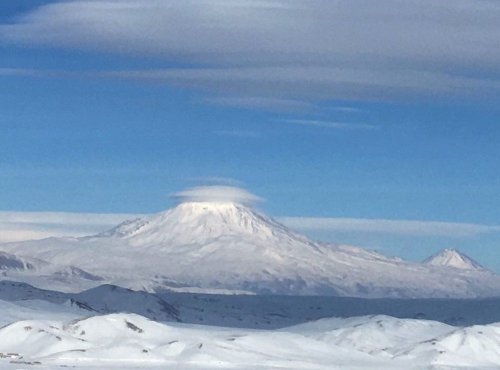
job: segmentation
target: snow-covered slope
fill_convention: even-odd
[[[186,369],[191,367],[205,369],[214,367],[221,368],[265,369],[276,368],[302,368],[329,369],[352,363],[369,364],[383,366],[385,362],[366,354],[328,345],[295,333],[231,330],[191,326],[178,327],[152,322],[138,315],[113,314],[115,315],[98,316],[67,323],[52,321],[19,321],[0,329],[0,353],[10,353],[13,357],[27,362],[44,364],[76,365],[84,361],[86,366],[93,365],[117,364],[122,366],[140,364],[141,368],[164,366]]]
[[[374,355],[391,356],[397,353],[394,349],[409,347],[417,343],[424,342],[431,338],[446,335],[452,332],[457,328],[438,322],[422,320],[402,319],[380,315],[375,316],[365,316],[346,319],[330,318],[307,323],[282,330],[296,332],[327,343],[341,347],[353,349]]]
[[[61,266],[75,266],[92,274],[104,278],[106,282],[130,288],[154,291],[171,288],[179,290],[198,289],[260,293],[287,294],[315,294],[364,297],[479,297],[500,295],[500,277],[486,271],[472,270],[446,269],[436,266],[405,262],[353,247],[328,245],[314,242],[246,206],[230,202],[185,202],[172,209],[147,218],[130,221],[99,235],[82,238],[53,238],[37,241],[3,244],[0,249],[19,256],[43,259]]]
[[[13,322],[24,320],[73,320],[89,314],[89,312],[76,306],[63,305],[49,302],[44,300],[37,300],[37,299],[9,302],[0,299],[0,312],[2,313],[0,316],[0,328]]]
[[[444,249],[424,260],[424,263],[429,265],[446,267],[450,267],[459,269],[485,271],[486,269],[477,262],[471,258],[455,249]]]
[[[263,330],[231,329],[192,325],[158,323],[134,314],[113,314],[68,320],[63,314],[61,318],[27,319],[13,322],[0,329],[0,368],[18,368],[23,365],[36,364],[48,369],[66,367],[92,369],[117,368],[151,368],[214,369],[229,368],[238,370],[287,369],[345,370],[362,369],[398,370],[445,369],[495,369],[500,361],[500,333],[498,324],[461,328],[424,320],[402,320],[384,316],[369,316],[346,319],[326,319],[280,330]],[[18,309],[13,305],[5,305],[0,300],[0,306],[8,312]]]
[[[397,352],[395,358],[417,358],[422,359],[435,365],[447,366],[454,368],[458,366],[465,368],[483,368],[498,369],[500,362],[500,324],[489,324],[491,325],[476,326],[461,328],[456,328],[450,332],[435,336],[427,340],[409,345]]]

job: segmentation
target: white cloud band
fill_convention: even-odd
[[[442,222],[395,220],[371,219],[291,217],[283,217],[278,220],[287,226],[298,231],[335,232],[417,236],[439,236],[453,238],[464,238],[477,236],[485,234],[500,233],[500,226],[475,224]],[[129,214],[89,214],[67,213],[19,212],[0,212],[0,243],[24,240],[39,239],[54,236],[82,236],[95,234],[107,230],[128,219],[133,219],[145,215]],[[188,192],[184,196],[192,196],[193,192]],[[195,194],[197,200],[199,194]],[[200,195],[208,195],[201,192]],[[207,194],[211,197],[214,194]]]
[[[500,226],[462,223],[403,220],[371,219],[336,218],[281,217],[279,221],[291,228],[304,231],[357,232],[417,236],[441,236],[455,238],[471,237],[483,234],[494,233],[500,233]]]
[[[55,236],[55,237],[70,236],[84,236],[94,234],[109,229],[126,220],[136,218],[138,215],[126,214],[98,214],[76,213],[52,212],[0,212],[0,243],[25,240],[40,239]]]
[[[329,0],[183,0],[102,0],[96,1],[70,0],[45,5],[20,18],[17,23],[0,25],[0,41],[18,44],[41,45],[139,55],[154,55],[184,68],[131,71],[126,70],[103,74],[116,77],[160,81],[170,84],[209,90],[214,100],[222,104],[287,109],[316,100],[341,99],[391,99],[409,96],[495,96],[500,89],[500,51],[497,46],[500,35],[500,2],[484,0],[422,0],[418,1],[384,0],[333,1]],[[3,72],[13,74],[13,70]]]

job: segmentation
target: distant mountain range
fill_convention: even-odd
[[[413,298],[434,297],[479,297],[500,296],[500,277],[482,268],[469,258],[455,251],[446,250],[421,264],[407,262],[355,247],[314,242],[248,207],[234,202],[200,202],[184,202],[174,208],[147,218],[128,221],[104,233],[82,238],[52,238],[36,241],[19,242],[0,245],[0,249],[8,253],[12,260],[0,265],[5,277],[49,288],[56,282],[67,290],[77,290],[83,286],[87,288],[105,283],[136,289],[161,292],[167,290],[230,293],[302,295],[330,295],[374,298],[379,297]],[[40,280],[37,265],[49,261],[52,271]],[[62,277],[54,279],[58,271],[67,271]]]

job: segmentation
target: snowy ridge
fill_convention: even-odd
[[[450,267],[459,269],[485,271],[486,269],[477,262],[471,258],[455,249],[444,249],[432,256],[423,261],[424,263],[429,265],[446,267]]]
[[[354,247],[330,245],[314,242],[244,205],[230,202],[194,202],[190,201],[145,219],[132,220],[102,234],[81,238],[57,238],[0,245],[0,249],[24,258],[35,258],[50,261],[61,269],[71,265],[103,279],[101,283],[93,282],[94,287],[104,282],[137,290],[160,291],[171,288],[177,291],[231,291],[264,294],[311,295],[328,295],[362,297],[461,297],[477,297],[500,296],[500,277],[486,271],[442,268],[438,266],[406,262]],[[19,276],[19,280],[34,283]]]
[[[215,326],[260,329],[277,329],[327,317],[342,317],[376,315],[387,315],[404,319],[422,319],[438,321],[451,325],[467,326],[488,324],[500,321],[500,298],[492,299],[370,299],[323,296],[294,296],[175,293],[170,292],[155,294],[127,289],[110,285],[103,285],[77,293],[64,293],[52,290],[39,289],[25,283],[6,281],[0,281],[0,300],[11,301],[17,304],[32,301],[84,310],[84,315],[124,312],[136,313],[151,319],[161,321],[169,321]]]
[[[125,312],[136,313],[154,320],[165,321],[178,321],[178,310],[156,295],[144,292],[138,292],[111,285],[103,285],[78,293],[64,293],[56,291],[39,289],[25,283],[21,283],[4,280],[0,282],[0,299],[15,302],[29,300],[47,301],[53,304],[57,304],[84,310],[87,314]]]
[[[10,270],[19,271],[31,270],[35,270],[36,266],[47,264],[45,262],[38,260],[26,258],[20,258],[12,254],[7,253],[3,252],[0,252],[0,271],[3,271],[5,276],[5,272]]]
[[[101,277],[90,273],[80,268],[70,265],[64,265],[54,264],[38,258],[34,258],[27,256],[21,256],[9,253],[0,252],[0,274],[3,279],[17,280],[29,283],[35,283],[41,287],[49,287],[53,289],[59,289],[63,291],[72,290],[80,290],[94,286],[98,282],[103,280]]]

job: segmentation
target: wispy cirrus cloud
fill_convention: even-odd
[[[290,99],[283,99],[270,97],[246,96],[234,97],[220,96],[218,97],[206,98],[204,101],[212,104],[229,107],[248,109],[259,109],[271,111],[292,112],[300,111],[300,112],[313,110],[316,106],[309,102]]]
[[[35,76],[39,73],[35,70],[29,69],[13,68],[0,68],[0,76]]]
[[[172,68],[149,70],[129,70],[109,71],[93,74],[97,76],[168,84],[179,87],[198,89],[219,95],[236,95],[241,96],[247,94],[250,98],[256,95],[269,100],[296,100],[323,101],[339,99],[354,100],[380,100],[384,101],[431,97],[435,98],[456,97],[493,96],[500,88],[500,79],[475,78],[471,76],[431,70],[408,71],[404,69],[396,69],[392,70],[348,67],[307,65],[301,66],[284,64],[283,66],[249,66],[202,68]]]
[[[228,137],[243,138],[259,138],[263,136],[260,132],[245,130],[240,130],[234,129],[232,130],[217,130],[213,132],[215,135]]]
[[[273,106],[285,110],[290,102],[310,102],[335,100],[385,100],[448,97],[495,98],[500,91],[500,51],[497,46],[500,35],[500,2],[485,0],[450,0],[438,1],[370,0],[348,1],[314,0],[195,0],[178,1],[170,0],[103,0],[98,1],[70,0],[44,5],[8,24],[0,25],[0,43],[66,48],[153,57],[178,67],[104,72],[103,76],[151,81],[201,90],[220,96],[219,103],[266,110]]]
[[[332,106],[334,107],[329,107],[329,109],[334,111],[346,113],[358,113],[363,112],[363,110],[358,108],[351,107],[345,106]]]
[[[220,176],[199,176],[197,177],[190,177],[186,179],[186,180],[197,183],[197,184],[212,185],[217,185],[234,186],[238,187],[243,185],[243,182],[239,180],[233,178]]]
[[[374,125],[350,123],[328,121],[314,120],[290,119],[280,120],[280,122],[288,123],[298,125],[317,127],[330,129],[341,130],[358,130],[375,129],[378,127]]]

